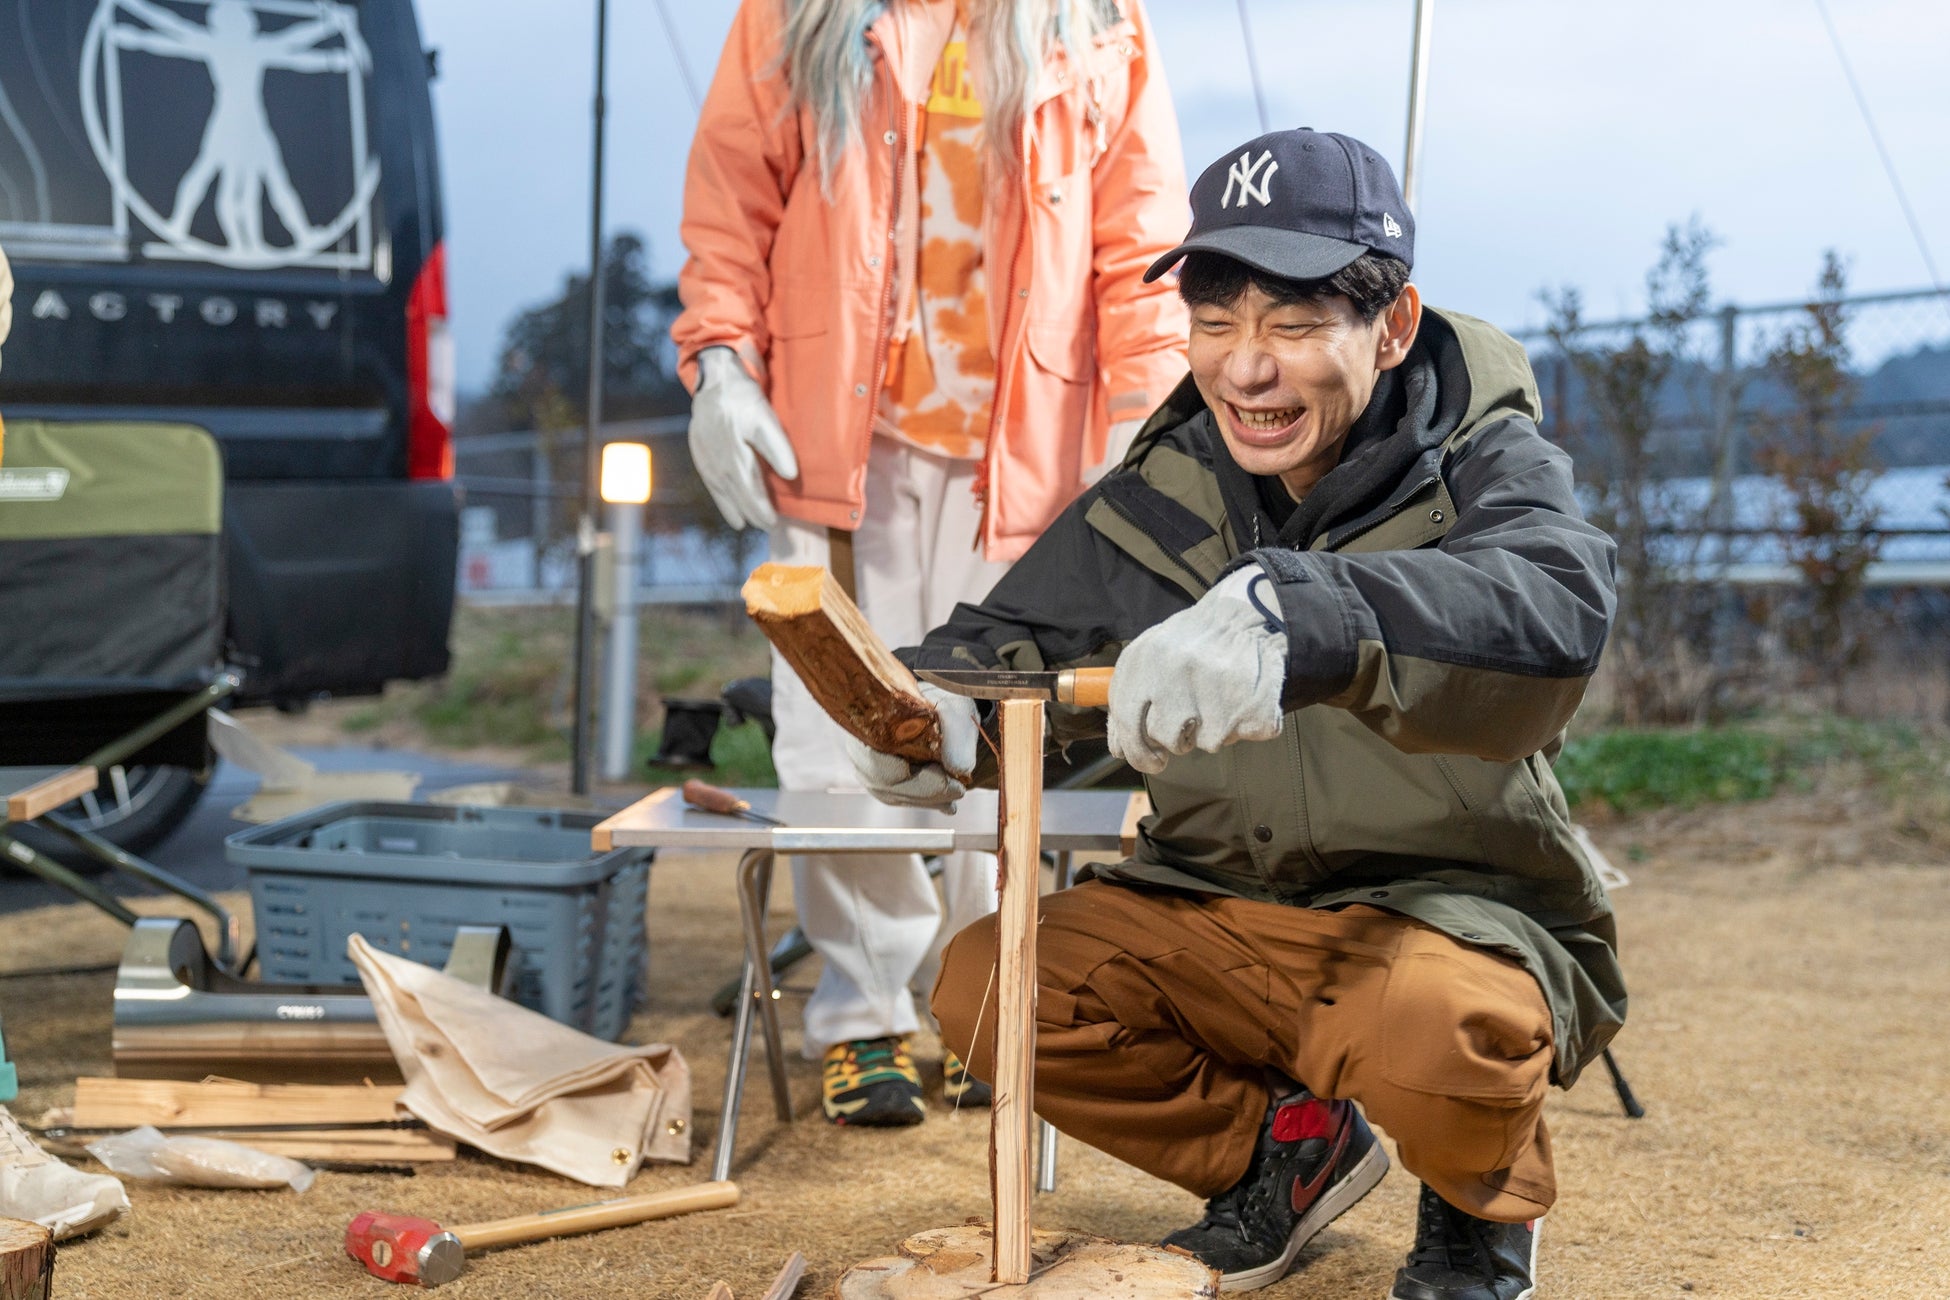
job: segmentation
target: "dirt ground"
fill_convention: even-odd
[[[1865,796],[1842,792],[1617,821],[1595,835],[1634,882],[1617,896],[1634,1003],[1616,1051],[1650,1115],[1624,1120],[1601,1068],[1551,1105],[1563,1198],[1542,1229],[1540,1297],[1939,1297],[1950,1293],[1950,894],[1950,860],[1920,844]],[[800,1296],[826,1295],[846,1265],[888,1252],[905,1234],[986,1213],[986,1115],[936,1110],[918,1130],[840,1131],[804,1114],[816,1105],[817,1071],[791,1053],[799,1123],[778,1125],[755,1059],[735,1173],[745,1197],[736,1209],[480,1255],[445,1293],[457,1297],[703,1297],[718,1278],[751,1300],[794,1249],[811,1259]],[[410,1177],[323,1173],[308,1194],[132,1189],[133,1216],[59,1251],[56,1294],[66,1297],[379,1297],[385,1290],[340,1251],[342,1227],[361,1208],[389,1208],[458,1223],[583,1202],[603,1195],[538,1171],[468,1156]],[[650,899],[651,997],[632,1034],[679,1044],[695,1071],[697,1156],[690,1168],[651,1168],[631,1185],[640,1192],[707,1178],[730,1030],[705,1004],[737,965],[731,863],[721,856],[667,853],[655,866]],[[20,1065],[22,1117],[70,1099],[76,1074],[108,1072],[110,971],[0,978],[8,1053]],[[1415,1181],[1397,1168],[1379,1190],[1316,1241],[1299,1270],[1265,1296],[1381,1298],[1411,1234]],[[1066,1140],[1058,1192],[1037,1199],[1037,1222],[1150,1240],[1195,1216],[1193,1198]],[[0,969],[113,962],[122,942],[120,928],[78,907],[0,918]],[[788,1034],[812,972],[802,966],[786,989]]]

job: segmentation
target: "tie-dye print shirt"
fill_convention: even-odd
[[[875,430],[935,454],[958,459],[978,459],[984,454],[996,379],[996,366],[990,343],[987,286],[983,256],[983,172],[981,145],[982,110],[968,72],[966,27],[960,13],[940,58],[915,136],[919,222],[899,274],[911,277],[899,299],[912,304],[905,321],[896,323]]]

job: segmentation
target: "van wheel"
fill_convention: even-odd
[[[209,783],[210,772],[175,766],[117,766],[103,769],[98,789],[64,806],[59,812],[75,823],[128,852],[141,853],[160,842],[188,818]],[[24,825],[16,833],[35,848],[83,874],[98,874],[108,867],[49,831]]]

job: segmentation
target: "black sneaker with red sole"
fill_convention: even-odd
[[[1269,1111],[1249,1167],[1239,1182],[1210,1200],[1199,1223],[1164,1237],[1163,1244],[1185,1249],[1221,1273],[1221,1291],[1243,1291],[1265,1287],[1286,1276],[1306,1243],[1373,1189],[1388,1171],[1388,1157],[1355,1107],[1348,1100],[1324,1101],[1304,1092],[1277,1102]]]

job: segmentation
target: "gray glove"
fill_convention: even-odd
[[[841,732],[845,751],[861,781],[876,798],[893,805],[940,808],[953,812],[954,802],[967,792],[966,786],[976,763],[979,728],[974,701],[922,682],[920,692],[938,711],[944,762],[920,764],[871,749],[849,733]]]
[[[1281,700],[1288,643],[1274,610],[1270,579],[1256,562],[1231,573],[1195,604],[1139,635],[1119,656],[1110,691],[1107,736],[1110,751],[1142,773],[1161,772],[1169,756],[1199,749],[1211,752],[1238,741],[1272,739],[1282,730]]]
[[[765,395],[728,346],[707,347],[698,354],[699,382],[693,398],[688,440],[692,460],[722,517],[734,528],[770,528],[777,522],[754,451],[785,479],[797,478],[799,471],[791,444]]]

